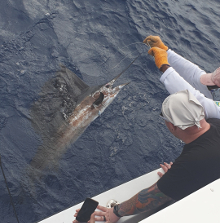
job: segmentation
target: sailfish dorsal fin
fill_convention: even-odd
[[[61,69],[57,71],[55,76],[47,81],[42,88],[37,101],[32,104],[30,112],[32,120],[33,125],[35,129],[38,133],[44,137],[52,137],[57,130],[63,121],[63,120],[68,118],[71,114],[77,105],[79,98],[88,90],[91,88],[81,79],[74,73],[63,65],[60,65]]]

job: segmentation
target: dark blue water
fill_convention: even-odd
[[[186,58],[197,64],[209,73],[219,66],[220,58],[220,34],[219,1],[215,0],[208,1],[202,0],[191,1],[167,0],[163,1],[145,0],[118,1],[114,0],[67,0],[63,1],[51,0],[44,1],[26,0],[1,0],[0,6],[0,151],[5,172],[19,219],[21,223],[29,223],[36,222],[65,209],[83,200],[87,197],[91,197],[158,168],[160,163],[166,161],[174,161],[181,151],[182,144],[169,133],[159,116],[161,103],[168,94],[163,86],[159,81],[160,73],[155,66],[154,61],[147,53],[148,48],[136,42],[142,42],[147,35],[159,35],[168,46]],[[48,171],[47,175],[36,184],[34,195],[29,192],[28,185],[22,185],[25,178],[25,170],[41,144],[42,140],[32,127],[30,119],[30,107],[38,97],[44,83],[55,75],[60,63],[64,64],[79,76],[89,85],[98,85],[106,82],[119,73],[139,54],[142,53],[138,59],[120,78],[119,83],[131,82],[120,93],[114,101],[99,118],[94,121],[82,135],[67,151],[59,161],[54,171]],[[12,223],[16,221],[2,174],[0,172],[0,222]]]

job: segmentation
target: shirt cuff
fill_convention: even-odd
[[[172,67],[169,67],[162,75],[160,78],[160,80],[163,84],[168,75],[172,73],[174,70]]]

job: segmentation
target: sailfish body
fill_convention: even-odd
[[[78,137],[82,134],[89,125],[93,121],[102,113],[115,98],[120,91],[126,84],[124,84],[114,87],[112,86],[116,80],[122,73],[120,74],[109,82],[100,86],[90,87],[86,84],[75,74],[64,66],[61,66],[61,70],[57,72],[56,77],[48,81],[43,88],[39,98],[32,106],[31,111],[32,122],[35,129],[41,136],[43,141],[32,160],[30,164],[31,169],[40,172],[47,168],[53,168],[57,163],[64,152],[65,152],[68,145],[76,141]]]

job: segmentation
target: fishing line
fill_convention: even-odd
[[[132,43],[123,47],[119,48],[120,49],[127,48],[131,45],[137,44],[141,44],[147,46],[148,46],[148,45],[142,42],[135,42],[133,43]],[[122,60],[111,69],[114,69],[124,60],[130,55],[134,54],[132,52],[127,54],[126,54]],[[141,52],[139,55],[142,54]]]
[[[148,43],[139,42],[135,42],[133,43],[132,43],[123,47],[124,48],[134,44],[141,44],[149,46]]]
[[[16,212],[12,197],[7,183],[6,177],[4,173],[4,171],[2,165],[1,158],[1,154],[0,157],[0,164],[2,172],[5,182],[8,192],[10,196],[10,200],[13,207],[14,212],[18,223],[19,223],[18,217]]]

